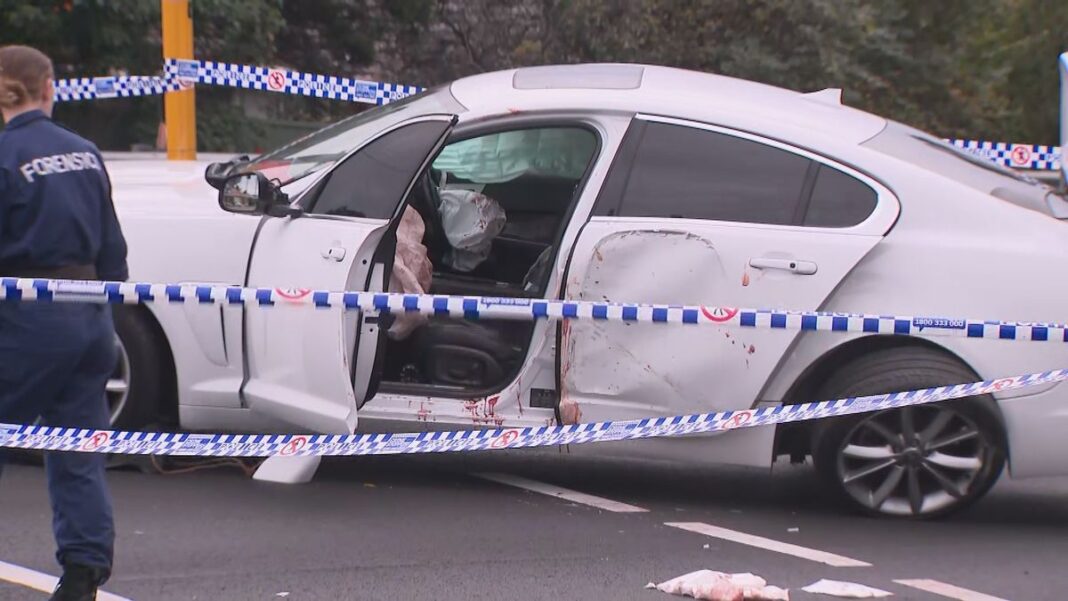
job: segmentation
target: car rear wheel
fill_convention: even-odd
[[[107,400],[110,419],[112,425],[121,416],[126,408],[129,397],[130,382],[131,378],[130,373],[131,372],[129,355],[121,338],[116,333],[115,340],[117,359],[115,368],[106,385]]]
[[[1006,449],[1004,430],[995,401],[988,395],[958,400],[875,412],[828,420],[817,425],[812,450],[819,475],[840,496],[857,509],[875,515],[906,518],[932,518],[960,510],[984,495],[998,479],[1005,463]],[[819,391],[822,400],[917,389],[976,381],[978,377],[956,359],[930,348],[899,348],[880,351],[854,361],[831,377]]]
[[[133,429],[142,428],[158,421],[167,398],[167,354],[150,318],[138,307],[114,306],[114,319],[116,334],[117,359],[115,368],[107,383],[106,392],[112,427],[119,429]]]

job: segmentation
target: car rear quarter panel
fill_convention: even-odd
[[[830,311],[1033,322],[1064,322],[1068,282],[1062,275],[1068,260],[1068,225],[1046,215],[1018,207],[932,173],[887,158],[869,155],[862,157],[871,171],[899,196],[901,207],[899,220],[879,245],[848,275],[823,308]],[[1009,438],[1011,469],[1014,476],[1050,475],[1068,472],[1063,456],[1068,449],[1068,395],[1062,385],[1047,385],[997,395]],[[927,339],[960,358],[985,379],[1068,367],[1068,345],[1063,342],[1020,342],[938,336]],[[786,356],[761,397],[768,400],[783,400],[808,366],[836,347],[861,336],[854,334],[804,333]]]

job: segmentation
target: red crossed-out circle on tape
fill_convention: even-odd
[[[992,387],[994,391],[999,391],[1003,390],[1007,388],[1014,383],[1014,379],[1010,378],[1005,378],[993,382]]]
[[[718,323],[722,323],[728,321],[736,316],[739,312],[737,308],[727,307],[713,307],[710,309],[702,305],[701,310],[704,316],[711,321]]]
[[[282,299],[295,302],[304,299],[312,290],[305,288],[276,288],[275,291]]]
[[[491,444],[491,448],[503,448],[509,445],[519,438],[519,430],[508,430],[496,438]]]
[[[94,451],[107,443],[110,438],[110,434],[107,432],[95,432],[81,447],[83,451]]]
[[[308,442],[308,438],[305,436],[297,436],[289,441],[279,452],[278,454],[282,456],[289,456],[293,455],[305,447]]]
[[[273,70],[268,73],[267,80],[268,87],[272,90],[282,90],[286,84],[286,76],[284,72],[276,70]]]
[[[748,423],[752,418],[754,412],[747,410],[734,413],[731,417],[724,422],[723,429],[731,429],[740,427]]]
[[[1031,149],[1025,146],[1014,146],[1010,155],[1013,163],[1019,165],[1024,165],[1030,163],[1032,155]]]

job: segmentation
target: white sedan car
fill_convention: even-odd
[[[110,162],[117,209],[130,246],[131,280],[167,283],[216,283],[278,288],[299,297],[309,289],[350,290],[424,289],[433,294],[476,295],[504,302],[514,297],[692,304],[1056,322],[1065,318],[1068,201],[1052,189],[959,151],[918,130],[842,105],[835,90],[804,94],[720,76],[641,65],[579,65],[519,69],[474,76],[353,116],[261,157],[207,166],[202,163]],[[427,320],[401,324],[370,313],[159,304],[118,308],[117,327],[124,354],[111,390],[115,425],[130,428],[157,424],[194,430],[354,432],[544,425],[740,409],[967,382],[1068,366],[1068,344],[593,322]],[[985,494],[1008,462],[1014,477],[1068,474],[1068,393],[1061,384],[960,401],[781,427],[757,427],[716,435],[590,445],[575,449],[769,467],[778,457],[813,461],[829,485],[862,510],[882,515],[921,517],[945,514]]]

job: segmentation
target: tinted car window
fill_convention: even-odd
[[[874,210],[877,203],[877,194],[871,187],[853,177],[833,168],[821,166],[817,175],[810,202],[802,225],[817,227],[848,227],[862,223]]]
[[[245,167],[241,171],[260,171],[270,179],[277,179],[282,182],[289,182],[334,165],[351,151],[390,126],[420,115],[440,114],[460,114],[467,110],[453,97],[448,86],[441,86],[397,101],[364,110],[350,117],[329,125],[320,130],[293,141],[278,149],[261,156]]]
[[[386,219],[392,217],[406,189],[438,140],[450,126],[445,121],[423,121],[394,130],[373,141],[347,159],[330,173],[311,209],[310,213]]]
[[[688,218],[772,224],[791,224],[801,197],[807,170],[811,161],[804,157],[763,144],[724,134],[683,126],[648,122],[637,151],[620,206],[621,215]]]

